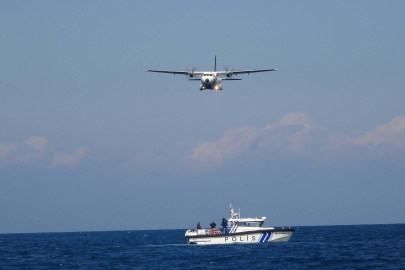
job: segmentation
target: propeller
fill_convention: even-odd
[[[189,75],[187,76],[194,77],[194,73],[193,75],[194,71],[198,70],[197,69],[194,65],[191,70],[189,68],[185,69],[189,72]]]
[[[227,73],[226,75],[227,77],[231,77],[232,76],[232,72],[234,69],[229,70],[228,66],[227,64],[224,68]]]

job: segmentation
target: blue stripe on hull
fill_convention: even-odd
[[[269,233],[264,242],[268,242],[270,240],[272,233]]]
[[[269,241],[271,241],[271,240],[275,234],[273,233],[272,233],[270,238]]]
[[[265,242],[266,237],[267,239],[268,233],[265,233],[260,242],[261,243]]]
[[[263,237],[264,234],[262,232],[258,241],[260,244]]]

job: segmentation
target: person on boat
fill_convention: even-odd
[[[197,224],[197,229],[201,229],[201,226],[199,221]]]
[[[223,227],[223,232],[225,235],[226,231],[227,221],[224,217],[222,220],[221,226]]]
[[[216,227],[216,223],[213,221],[214,222],[210,223],[211,229],[214,229]]]

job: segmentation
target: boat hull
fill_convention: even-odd
[[[185,235],[186,239],[189,244],[205,245],[214,244],[248,244],[255,243],[278,242],[286,242],[290,239],[295,229],[273,229],[273,230],[269,230],[251,231],[235,233],[226,234],[206,235]]]

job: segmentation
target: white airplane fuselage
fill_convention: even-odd
[[[220,80],[216,72],[204,72],[204,73],[201,78],[201,83],[200,90],[222,90],[221,83],[220,85]]]

